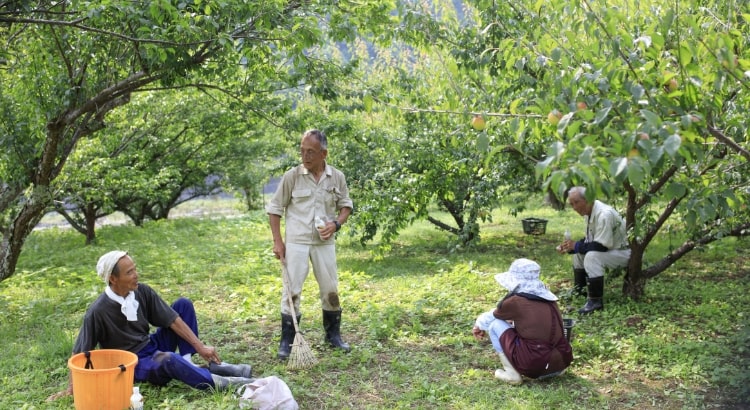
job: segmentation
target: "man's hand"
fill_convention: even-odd
[[[190,344],[202,358],[208,362],[212,362],[221,363],[221,359],[219,357],[215,348],[214,347],[205,345],[193,332],[191,328],[186,324],[182,318],[178,316],[170,327],[179,337]]]
[[[284,259],[286,250],[284,242],[281,240],[277,241],[274,241],[273,249],[273,253],[276,258],[282,260]]]
[[[336,226],[334,222],[330,221],[325,223],[325,226],[321,229],[319,229],[320,236],[322,240],[327,240],[329,239],[335,234],[336,230]]]
[[[216,350],[213,346],[208,346],[204,345],[197,353],[208,363],[213,362],[220,364],[222,360],[220,359]]]
[[[556,248],[559,253],[568,253],[574,250],[575,248],[575,242],[571,240],[565,240]]]

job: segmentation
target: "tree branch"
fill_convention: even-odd
[[[707,235],[695,241],[687,241],[658,262],[650,266],[642,272],[644,278],[648,279],[656,276],[665,270],[686,254],[698,246],[702,246],[720,239],[720,238],[715,235]],[[750,221],[737,226],[728,232],[728,236],[742,237],[750,235]]]
[[[482,115],[490,117],[526,118],[543,118],[543,116],[538,114],[520,114],[498,113],[486,112],[464,111],[446,110],[428,109],[424,109],[412,107],[399,107],[390,105],[394,107],[410,113],[424,113],[447,114],[474,115]]]
[[[673,165],[660,176],[650,187],[648,191],[649,195],[645,195],[641,200],[636,203],[636,208],[639,209],[647,203],[651,201],[651,195],[656,193],[668,182],[669,182],[678,169],[677,167]]]
[[[19,18],[0,17],[0,23],[19,24],[30,24],[52,26],[60,26],[76,28],[86,32],[90,32],[104,35],[136,43],[147,43],[165,46],[174,46],[178,47],[195,46],[215,41],[217,39],[210,39],[184,43],[164,40],[152,39],[148,39],[133,37],[120,33],[88,26],[81,24],[87,18],[81,18],[70,21],[51,20],[43,19]]]
[[[649,228],[642,240],[641,243],[645,247],[652,241],[663,226],[669,219],[679,204],[687,195],[687,193],[679,198],[674,198],[668,202],[668,204],[659,217]]]
[[[747,160],[750,161],[750,151],[745,149],[730,138],[728,137],[720,130],[713,125],[713,119],[710,113],[707,119],[708,127],[710,134],[742,156]]]
[[[431,216],[427,216],[427,220],[431,223],[439,228],[457,235],[461,232],[456,228],[452,227],[435,218]]]

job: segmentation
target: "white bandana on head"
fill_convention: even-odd
[[[100,257],[96,266],[98,276],[102,279],[107,286],[109,285],[109,279],[114,268],[118,261],[123,257],[127,255],[127,252],[123,251],[112,251],[107,253]]]
[[[126,297],[119,296],[109,287],[109,279],[114,268],[119,260],[123,257],[127,255],[127,252],[121,251],[112,251],[100,257],[96,267],[98,276],[106,283],[105,293],[110,299],[121,304],[121,311],[126,317],[128,321],[137,321],[137,311],[139,304],[135,298],[134,292],[130,291]]]

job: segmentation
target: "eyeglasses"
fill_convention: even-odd
[[[302,150],[301,148],[300,153],[300,155],[303,157],[309,157],[318,155],[322,151],[317,151],[309,149],[307,150]]]
[[[585,203],[586,201],[585,199],[579,198],[572,198],[568,201],[571,206],[574,206],[580,203]]]

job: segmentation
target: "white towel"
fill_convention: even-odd
[[[137,312],[139,305],[138,301],[135,298],[135,294],[131,290],[125,298],[116,294],[108,285],[105,289],[106,295],[112,300],[121,304],[121,311],[126,317],[128,321],[138,321]]]

